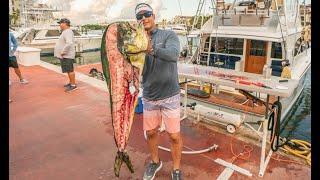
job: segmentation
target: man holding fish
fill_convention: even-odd
[[[144,68],[142,73],[143,95],[144,112],[143,115],[143,130],[146,131],[148,144],[151,155],[151,161],[147,166],[143,178],[145,180],[150,180],[154,178],[156,173],[162,168],[162,162],[159,157],[158,152],[158,129],[162,121],[164,121],[165,127],[169,135],[171,142],[171,151],[173,162],[173,170],[171,174],[172,179],[182,179],[182,173],[180,169],[180,165],[182,145],[182,139],[180,133],[180,90],[178,80],[177,62],[179,54],[180,45],[178,37],[173,31],[163,30],[156,28],[155,19],[155,15],[151,6],[145,3],[140,3],[135,7],[136,18],[139,23],[143,23],[144,27],[147,32],[149,39],[148,48],[147,48]]]

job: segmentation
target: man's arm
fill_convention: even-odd
[[[165,43],[165,47],[164,48],[160,48],[154,47],[154,55],[160,59],[166,61],[172,62],[176,62],[177,61],[179,56],[180,44],[179,40],[177,36],[173,31],[169,31],[170,33],[167,38]]]
[[[13,45],[13,49],[12,52],[14,53],[16,50],[18,46],[18,45],[17,41],[12,33],[10,35],[11,41]]]
[[[61,52],[62,56],[63,54],[67,54],[67,53],[70,49],[70,48],[74,47],[72,46],[73,44],[73,32],[71,31],[67,31],[65,35],[64,33],[64,37],[66,41],[66,43]]]

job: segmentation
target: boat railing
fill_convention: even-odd
[[[240,9],[224,10],[218,10],[213,21],[214,21],[215,27],[218,23],[219,26],[260,26],[258,27],[265,26],[269,26],[273,28],[276,28],[279,20],[278,15],[276,10],[268,9],[261,9],[255,8],[257,9],[246,9],[238,10]],[[284,16],[284,13],[280,11],[279,14],[280,16]]]
[[[235,8],[232,10],[227,10],[221,9],[223,10],[217,10],[217,15],[263,15],[268,16],[270,15],[270,11],[271,11],[273,10],[267,9],[258,9],[258,8],[250,10],[251,9],[246,9],[246,8],[242,10],[242,9],[240,10]]]

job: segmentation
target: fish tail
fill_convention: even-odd
[[[127,153],[126,152],[122,152],[118,151],[117,154],[117,155],[115,159],[114,168],[114,172],[116,177],[119,177],[121,167],[123,163],[124,161],[125,163],[126,164],[128,168],[131,173],[134,173],[133,165],[132,164]]]
[[[127,166],[131,173],[135,173],[134,172],[133,166],[129,158],[129,155],[126,153],[124,153],[123,160]]]
[[[114,172],[116,177],[119,177],[119,175],[122,163],[123,163],[123,152],[118,151],[117,154],[116,158],[115,159],[114,168]]]

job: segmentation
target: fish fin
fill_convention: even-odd
[[[135,173],[134,172],[133,166],[131,162],[128,154],[127,153],[123,153],[123,160],[127,166],[131,173]]]
[[[109,66],[109,61],[107,56],[106,47],[107,42],[106,38],[108,30],[111,25],[114,25],[114,23],[110,23],[106,28],[103,34],[101,44],[101,49],[100,51],[103,74],[105,78],[106,84],[107,82],[107,86],[109,93],[109,98],[110,108],[112,123],[113,121],[113,117],[112,115],[113,107],[112,98],[111,94],[112,94],[111,82],[111,78]],[[117,144],[116,140],[114,137],[115,143],[116,144]],[[113,127],[113,122],[112,124]],[[114,127],[113,128],[114,130]]]
[[[115,159],[114,168],[114,172],[116,177],[119,177],[119,175],[122,163],[123,163],[123,152],[118,151],[117,154],[116,158]]]
[[[108,86],[109,93],[111,94],[111,79],[110,75],[109,64],[106,51],[106,36],[108,29],[109,28],[111,24],[107,26],[103,34],[101,45],[101,50],[100,56],[101,54],[101,60],[103,73],[105,77],[106,82]],[[112,104],[112,100],[111,102],[110,100],[110,104]],[[111,100],[111,96],[110,99]]]

